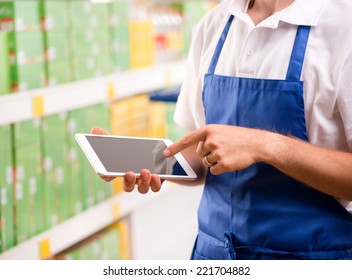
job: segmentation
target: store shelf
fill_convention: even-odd
[[[149,92],[167,87],[176,86],[181,84],[185,73],[185,60],[163,63],[149,67],[117,73],[102,77],[76,82],[61,85],[1,96],[0,99],[0,125],[4,125],[34,118],[84,107],[95,104],[113,100],[132,96],[139,93]]]
[[[143,204],[152,202],[155,199],[161,199],[161,197],[175,190],[171,183],[166,183],[160,192],[156,193],[151,192],[145,195],[142,195],[136,191],[129,193],[122,193],[113,197],[62,223],[49,230],[42,233],[31,239],[24,242],[0,255],[0,260],[36,260],[49,258],[61,252],[87,238],[131,213],[138,208],[143,207]]]

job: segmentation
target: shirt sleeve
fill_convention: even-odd
[[[352,78],[351,80],[352,74],[352,50],[350,54],[346,60],[342,69],[341,74],[337,96],[337,102],[338,108],[343,124],[346,137],[346,140],[348,143],[350,151],[352,152]]]

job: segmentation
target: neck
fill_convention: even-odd
[[[294,0],[251,0],[249,6],[248,13],[252,19],[255,25],[259,23],[273,14],[287,7],[292,4]]]

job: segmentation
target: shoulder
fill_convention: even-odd
[[[351,26],[352,20],[352,0],[328,0],[324,9],[319,19],[317,26],[312,29],[313,36],[316,40],[316,45],[322,50],[331,53],[337,54],[340,59],[344,60],[351,55],[352,49],[352,30]]]

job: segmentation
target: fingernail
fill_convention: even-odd
[[[166,149],[163,151],[163,156],[168,157],[169,157],[171,153],[170,150]]]

